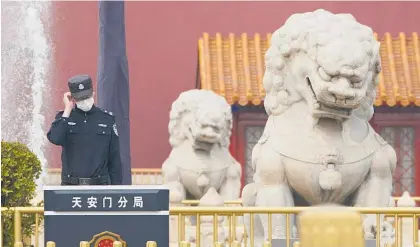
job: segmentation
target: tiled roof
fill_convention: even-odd
[[[211,90],[225,97],[230,104],[249,105],[247,104],[260,105],[265,95],[262,80],[264,72],[264,55],[269,46],[271,34],[262,36],[258,33],[250,37],[246,33],[236,38],[234,34],[224,37],[219,33],[212,37],[205,32],[198,42],[201,88]],[[388,32],[380,39],[381,45],[380,53],[382,64],[382,71],[380,75],[375,106],[387,105],[391,107],[396,105],[407,106],[414,105],[420,107],[420,46],[418,33],[408,35],[401,33],[393,39]],[[378,39],[376,32],[374,36]]]

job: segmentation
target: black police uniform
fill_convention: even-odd
[[[120,155],[118,134],[113,114],[105,111],[93,105],[92,109],[86,112],[75,107],[68,118],[62,117],[63,111],[58,113],[47,135],[49,141],[54,144],[62,146],[62,185],[104,185],[108,184],[117,185],[122,183],[122,172]],[[78,99],[86,98],[92,96],[92,82],[89,76],[77,76],[69,79],[69,85],[72,96]]]

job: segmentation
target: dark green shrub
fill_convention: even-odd
[[[36,155],[32,152],[23,144],[16,142],[2,142],[1,143],[1,207],[16,207],[31,206],[31,200],[35,197],[36,191],[36,181],[40,176],[42,169],[40,162]],[[3,234],[3,246],[8,247],[13,247],[13,212],[9,211],[2,212]],[[23,214],[22,217],[22,236],[29,236],[33,233],[35,220],[35,215]]]

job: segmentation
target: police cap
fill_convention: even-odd
[[[89,75],[76,75],[68,80],[68,84],[71,95],[75,100],[83,100],[88,98],[92,96],[93,94],[92,81]]]

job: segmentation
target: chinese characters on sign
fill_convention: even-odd
[[[111,208],[115,207],[120,208],[127,208],[127,206],[134,208],[143,208],[143,200],[142,196],[131,196],[133,197],[125,196],[120,196],[118,201],[114,200],[115,202],[113,202],[113,198],[108,196],[102,197],[98,197],[90,196],[86,198],[83,198],[79,196],[73,196],[72,199],[72,208],[80,208],[84,207],[91,208]]]
[[[73,208],[80,207],[80,208],[82,207],[81,202],[81,197],[73,197],[73,201],[71,202],[73,202],[73,206],[72,206]]]

